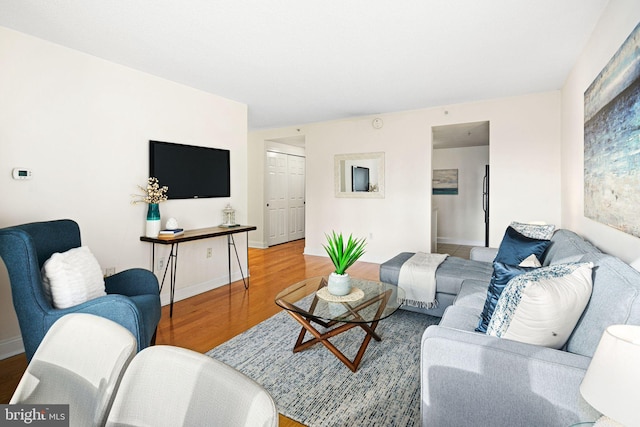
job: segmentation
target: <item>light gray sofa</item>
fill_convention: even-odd
[[[473,248],[470,260],[453,260],[455,264],[447,266],[443,263],[436,273],[436,285],[440,286],[440,273],[445,273],[445,282],[451,281],[447,267],[459,266],[458,274],[459,286],[451,304],[445,308],[439,325],[429,327],[424,333],[421,345],[421,409],[422,425],[432,427],[457,426],[558,426],[567,427],[580,422],[594,421],[601,415],[580,396],[579,387],[602,334],[607,326],[614,324],[629,324],[640,325],[640,273],[619,259],[602,252],[573,232],[562,229],[555,232],[542,260],[543,266],[579,261],[593,263],[593,288],[590,300],[572,334],[563,349],[559,350],[503,339],[475,332],[485,301],[491,274],[491,261],[495,255],[495,250]],[[392,279],[398,260],[394,258],[381,266],[380,280]],[[447,285],[446,290],[453,293],[457,290]],[[468,266],[472,266],[471,275],[464,269]],[[444,304],[451,297],[447,296],[439,302]],[[479,274],[482,265],[489,268]]]

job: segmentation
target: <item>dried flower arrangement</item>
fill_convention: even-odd
[[[146,188],[142,186],[138,185],[138,188],[145,194],[134,194],[131,196],[135,198],[131,203],[134,204],[139,203],[156,204],[167,200],[167,196],[168,186],[160,186],[157,178],[153,177],[149,177],[148,182]]]

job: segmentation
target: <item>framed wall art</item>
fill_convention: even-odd
[[[640,23],[634,30],[585,92],[584,97],[584,213],[586,217],[636,236],[640,237],[640,223],[638,212],[640,205],[640,53]]]
[[[458,195],[458,169],[439,169],[437,170],[433,170],[432,183],[432,195]]]

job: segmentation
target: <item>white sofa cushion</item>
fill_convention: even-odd
[[[44,264],[42,268],[43,285],[45,293],[54,307],[60,309],[74,306],[95,298],[106,295],[102,270],[97,260],[88,247],[83,246],[61,253],[54,253]]]
[[[500,296],[488,326],[487,334],[499,337],[557,349],[563,347],[571,334],[589,300],[592,289],[592,262],[555,265],[536,269],[511,279]]]

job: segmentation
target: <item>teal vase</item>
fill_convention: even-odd
[[[159,207],[159,203],[149,203],[148,206],[146,225],[146,236],[154,238],[158,236],[161,226],[161,219]]]

